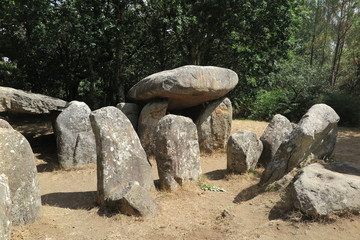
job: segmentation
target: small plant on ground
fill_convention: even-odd
[[[204,182],[200,180],[199,183],[200,189],[204,191],[208,191],[221,192],[226,192],[226,190],[222,188],[209,184],[207,184]]]

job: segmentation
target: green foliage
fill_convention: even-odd
[[[226,192],[225,189],[209,184],[207,184],[201,181],[199,181],[199,183],[201,190],[206,191],[222,192]]]
[[[360,96],[353,96],[345,92],[337,91],[335,92],[329,92],[325,93],[322,97],[322,101],[333,108],[337,113],[340,117],[340,121],[339,124],[343,126],[352,127],[360,127]]]

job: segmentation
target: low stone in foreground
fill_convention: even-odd
[[[0,174],[0,240],[9,240],[11,237],[11,229],[12,225],[11,220],[11,205],[10,192],[8,184],[8,180],[6,176],[4,174]]]
[[[314,163],[302,169],[300,173],[296,176],[293,181],[288,187],[286,193],[286,201],[297,209],[308,215],[316,217],[338,212],[349,211],[353,210],[360,211],[360,165],[349,163],[339,163],[324,165],[318,163]]]
[[[200,154],[196,127],[191,119],[186,117],[173,115],[167,115],[159,121],[156,129],[154,138],[156,143],[155,148],[155,156],[157,164],[161,188],[168,190],[175,190],[179,185],[181,186],[185,182],[198,180],[201,172],[200,165]]]
[[[261,154],[263,147],[262,142],[257,138],[256,134],[249,131],[244,130],[240,130],[231,135],[228,141],[227,146],[227,171],[235,173],[244,174],[250,170],[254,170],[257,164],[259,158]]]

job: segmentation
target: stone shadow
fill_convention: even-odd
[[[89,210],[93,208],[97,205],[96,202],[97,191],[88,191],[86,192],[59,192],[47,194],[41,196],[42,205],[46,205],[58,207],[63,208],[67,208],[76,210],[77,209],[84,209]]]
[[[243,190],[234,198],[233,203],[239,203],[241,202],[250,200],[261,194],[265,192],[265,187],[267,186],[262,186],[258,184],[255,184]]]
[[[205,173],[203,174],[205,175],[207,179],[212,180],[220,180],[224,179],[227,173],[226,169],[221,169],[223,170],[216,170]]]

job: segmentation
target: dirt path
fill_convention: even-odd
[[[279,219],[274,212],[274,208],[280,199],[279,193],[273,192],[266,192],[250,200],[239,203],[233,203],[236,198],[250,191],[259,180],[259,173],[225,176],[226,154],[221,151],[211,155],[202,155],[201,160],[203,173],[202,181],[225,189],[227,192],[220,192],[202,191],[197,184],[189,184],[174,193],[160,192],[154,192],[153,195],[162,208],[161,215],[148,219],[130,217],[119,214],[109,218],[98,214],[98,209],[94,203],[96,192],[96,169],[94,164],[80,170],[65,171],[61,170],[54,170],[52,163],[54,156],[49,149],[48,153],[37,153],[38,159],[38,167],[42,170],[39,174],[42,198],[42,217],[37,221],[26,226],[13,228],[13,239],[44,239],[48,240],[67,239],[146,239],[150,240],[165,239],[335,239],[359,239],[360,233],[360,216],[351,216],[344,218],[337,218],[335,222],[329,223],[309,222]],[[359,163],[360,147],[360,131],[352,131],[348,129],[341,129],[339,136],[339,142],[336,148],[336,160],[345,160]],[[259,137],[267,124],[263,122],[243,121],[234,121],[233,130],[245,129],[255,132]],[[222,216],[225,209],[229,214]],[[156,168],[153,173],[156,179]]]

